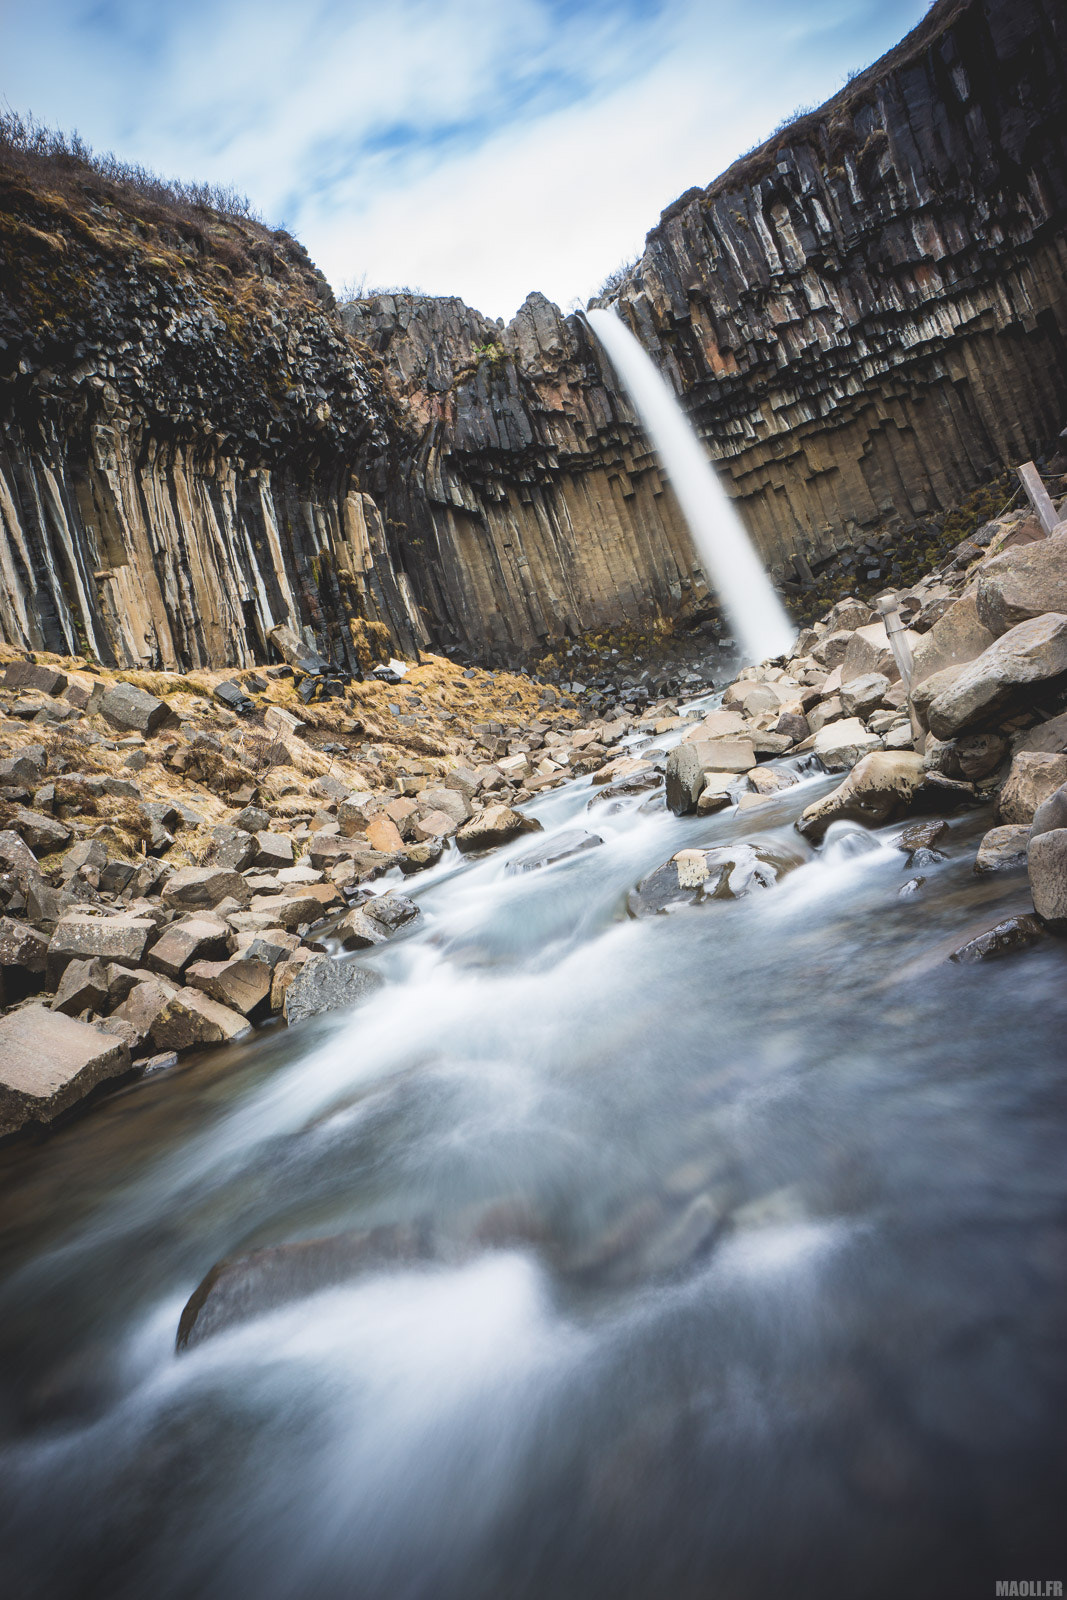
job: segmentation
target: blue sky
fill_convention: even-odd
[[[246,192],[266,219],[294,231],[333,283],[408,284],[436,294],[455,293],[491,315],[509,317],[531,289],[539,288],[566,307],[588,296],[620,261],[635,254],[663,207],[691,184],[704,185],[799,106],[818,103],[898,40],[925,15],[927,0],[450,0],[23,0],[0,0],[0,95],[7,106],[80,134],[88,143],[171,176],[225,183]]]

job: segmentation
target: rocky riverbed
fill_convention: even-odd
[[[576,775],[592,774],[601,805],[640,793],[682,815],[761,808],[798,779],[782,758],[804,756],[842,781],[801,813],[796,830],[817,847],[833,824],[947,816],[992,802],[996,821],[976,850],[976,873],[1017,872],[1029,861],[1035,913],[970,938],[963,959],[1030,945],[1067,923],[1067,540],[1043,537],[1035,518],[1018,511],[985,525],[912,589],[894,595],[916,665],[910,705],[878,610],[847,596],[799,636],[792,659],[742,669],[709,712],[680,714],[681,704],[725,675],[721,666],[660,661],[654,670],[607,650],[584,683],[566,663],[537,676],[460,667],[438,656],[390,664],[360,683],[339,679],[294,636],[279,630],[277,665],[236,674],[111,673],[82,660],[6,654],[0,705],[0,999],[0,1117],[4,1134],[48,1124],[106,1083],[172,1064],[183,1051],[236,1041],[280,1016],[288,1023],[359,1001],[379,980],[357,958],[418,922],[406,884],[453,852],[479,855],[540,827],[521,807]],[[684,849],[630,895],[631,915],[768,886],[800,858],[748,845],[728,858]],[[937,828],[921,824],[912,853],[917,868],[937,857]]]

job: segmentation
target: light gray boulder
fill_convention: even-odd
[[[1008,550],[988,561],[979,569],[975,599],[977,616],[993,635],[1000,636],[1020,623],[1050,613],[1067,613],[1067,539],[1059,535]]]
[[[130,1053],[125,1042],[42,1004],[31,1004],[0,1017],[0,1136],[15,1131],[28,1122],[48,1123],[85,1096],[100,1083],[130,1071]]]
[[[946,669],[919,687],[925,691],[935,684],[936,688],[924,713],[928,727],[939,739],[948,739],[989,719],[1020,690],[1060,678],[1067,670],[1067,614],[1051,613],[1023,622],[1008,630],[971,663]],[[920,696],[916,694],[913,701],[920,708]]]

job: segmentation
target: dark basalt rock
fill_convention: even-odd
[[[951,953],[949,959],[955,963],[969,964],[1023,951],[1048,937],[1038,918],[1028,914],[1020,914],[1006,919],[974,937]]]

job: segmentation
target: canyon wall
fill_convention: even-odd
[[[269,660],[271,627],[288,622],[341,665],[366,664],[372,645],[409,652],[421,642],[513,662],[561,635],[691,613],[709,600],[671,493],[586,325],[533,294],[506,328],[454,300],[383,294],[342,309],[294,240],[246,221],[148,199],[77,165],[0,152],[0,636],[23,647],[90,651],[108,662],[176,667]],[[873,534],[903,537],[1005,467],[1049,447],[1067,417],[1067,23],[1060,0],[940,0],[914,34],[830,101],[667,210],[611,299],[676,387],[777,577],[786,587]]]
[[[1059,0],[943,0],[895,51],[704,189],[682,195],[648,236],[643,256],[608,296],[678,391],[775,575],[786,588],[803,586],[813,568],[875,534],[901,535],[951,507],[979,483],[1052,445],[1067,416],[1067,17]],[[530,646],[551,631],[596,626],[639,608],[670,614],[707,597],[672,499],[587,327],[534,294],[506,328],[455,302],[389,295],[344,308],[346,326],[382,356],[417,448],[400,461],[403,512],[439,569],[454,569],[455,626],[498,651]],[[426,603],[443,620],[447,602],[427,587]]]

